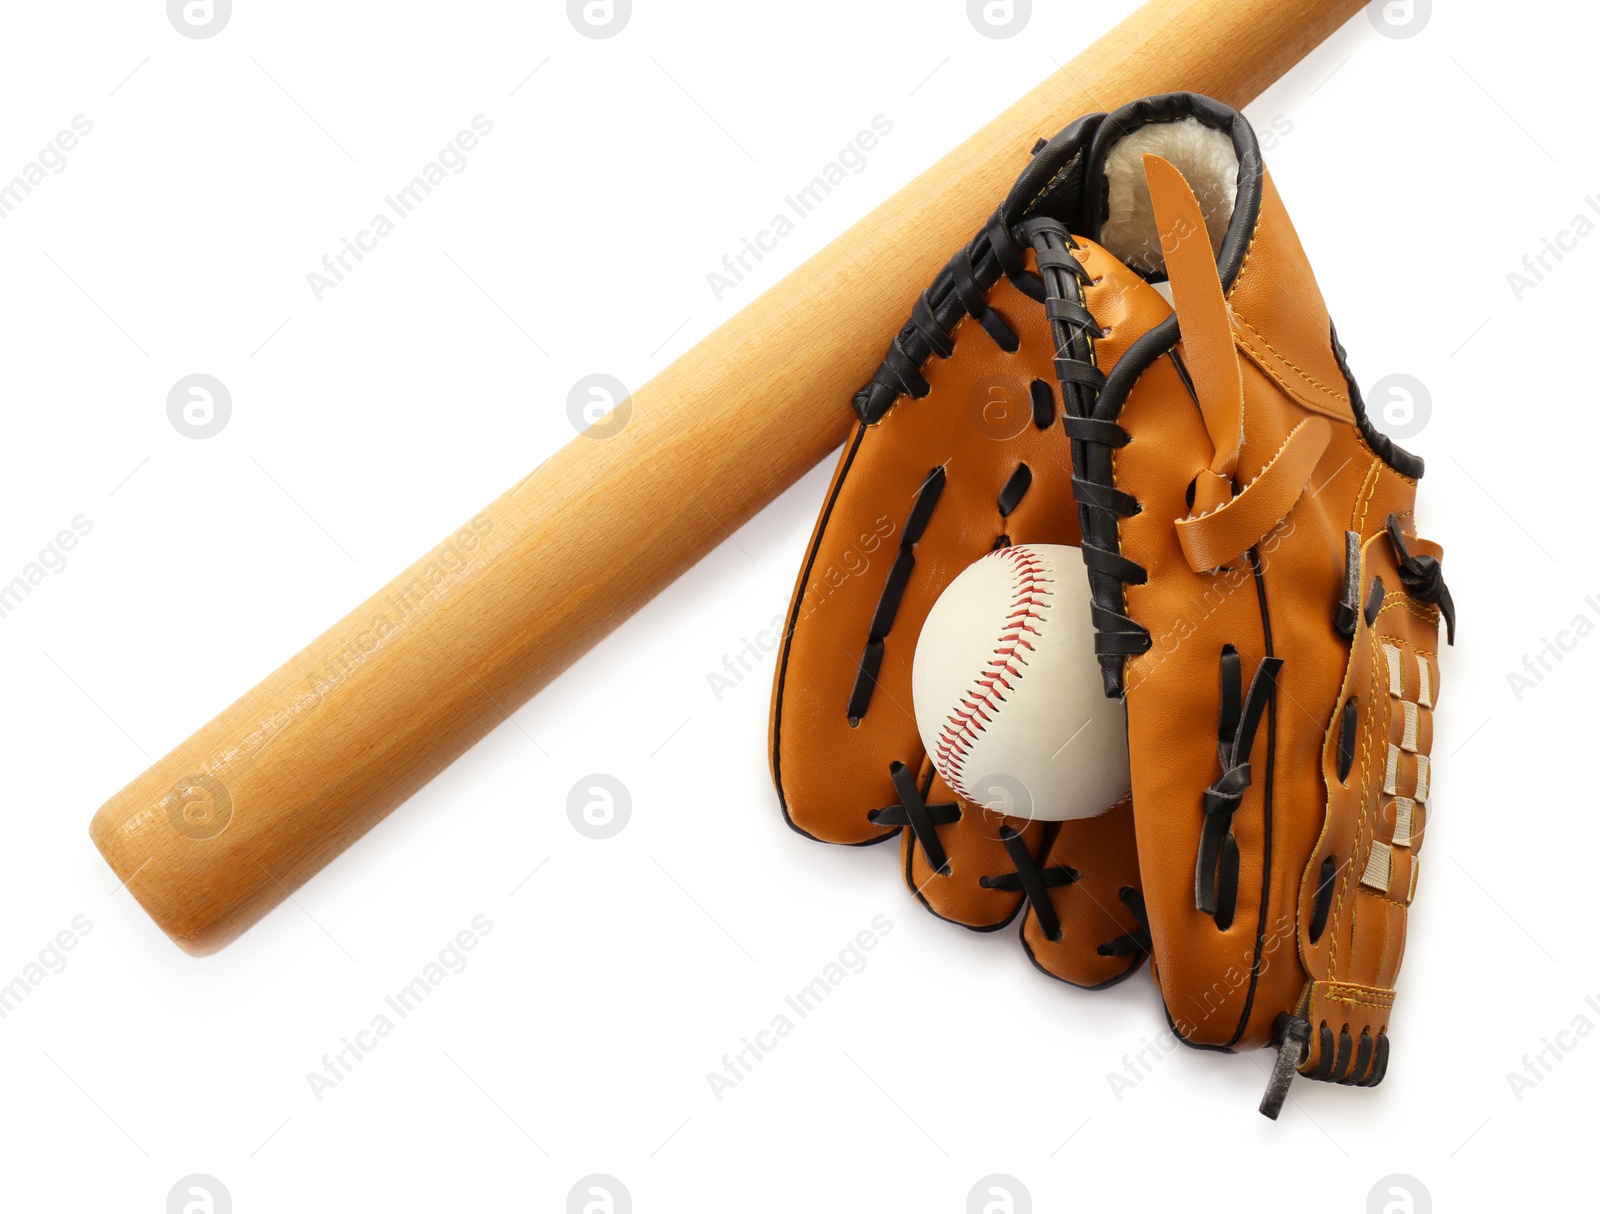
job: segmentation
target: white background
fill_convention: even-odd
[[[560,1209],[585,1173],[618,1177],[638,1210],[961,1209],[980,1176],[1015,1176],[1038,1207],[1363,1210],[1378,1179],[1401,1172],[1441,1210],[1543,1208],[1588,1170],[1600,1036],[1556,1036],[1600,1012],[1591,930],[1597,832],[1587,785],[1599,643],[1585,638],[1520,699],[1507,675],[1579,615],[1600,621],[1592,525],[1595,240],[1583,240],[1519,301],[1506,275],[1588,209],[1600,172],[1587,96],[1594,18],[1458,0],[1402,41],[1360,15],[1247,111],[1259,128],[1289,124],[1268,155],[1363,383],[1404,372],[1430,390],[1432,419],[1407,445],[1429,460],[1418,515],[1447,548],[1461,641],[1444,659],[1434,802],[1385,1085],[1369,1092],[1301,1082],[1278,1124],[1255,1112],[1269,1057],[1174,1051],[1119,1100],[1107,1078],[1165,1026],[1147,974],[1098,995],[1057,985],[1030,968],[1010,932],[980,936],[932,919],[902,889],[894,849],[827,849],[791,834],[777,812],[764,753],[771,660],[718,700],[707,675],[782,613],[827,476],[818,468],[233,947],[206,961],[181,955],[119,887],[85,835],[92,810],[141,770],[569,438],[568,388],[595,371],[641,383],[1136,6],[1128,0],[1043,4],[1015,38],[980,38],[958,0],[815,0],[803,6],[640,0],[620,36],[581,38],[558,3],[398,4],[242,0],[215,38],[179,37],[157,2],[7,6],[0,35],[0,181],[18,172],[79,113],[94,129],[0,224],[0,582],[17,575],[80,514],[93,529],[0,625],[0,736],[9,783],[0,885],[0,985],[18,976],[77,915],[93,928],[0,1024],[5,1208],[160,1212],[180,1176],[210,1174],[248,1211]],[[894,131],[748,281],[717,301],[705,276],[879,113]],[[478,113],[494,132],[346,281],[317,301],[305,278]],[[706,1079],[879,914],[893,925],[868,962],[719,1103]],[[306,1079],[479,914],[494,929],[428,1000],[319,1101]],[[168,423],[168,388],[199,371],[228,385],[234,413],[221,434],[195,442]],[[624,782],[633,817],[614,839],[585,839],[567,821],[567,790],[595,771]],[[1549,1041],[1567,1056],[1518,1100],[1506,1076]]]

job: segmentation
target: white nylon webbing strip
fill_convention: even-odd
[[[1395,698],[1403,698],[1403,679],[1401,653],[1396,646],[1384,643],[1382,648],[1387,661],[1389,680],[1389,688],[1391,696]]]
[[[1427,659],[1419,656],[1418,661],[1420,686],[1418,697],[1418,702],[1422,707],[1433,708],[1430,667]]]
[[[1420,870],[1420,863],[1414,855],[1411,862],[1411,873],[1409,889],[1407,897],[1407,902],[1408,906],[1414,900],[1417,886],[1418,874]]]
[[[1429,756],[1418,754],[1417,759],[1417,776],[1414,797],[1416,801],[1425,805],[1429,802],[1430,788],[1431,762]]]
[[[1384,792],[1391,795],[1395,794],[1397,790],[1397,778],[1400,754],[1399,749],[1391,744],[1388,748],[1387,765],[1383,788]]]
[[[1393,842],[1397,846],[1409,847],[1412,843],[1413,821],[1415,803],[1412,799],[1400,797],[1395,800],[1395,821]]]
[[[1419,726],[1418,717],[1419,709],[1417,704],[1403,700],[1401,705],[1403,714],[1404,726],[1403,739],[1401,745],[1402,749],[1409,753],[1416,753],[1418,749],[1418,732]]]
[[[1388,893],[1393,869],[1393,853],[1389,845],[1377,840],[1373,845],[1372,851],[1361,879],[1362,884],[1386,894]]]

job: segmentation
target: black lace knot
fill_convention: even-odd
[[[1231,814],[1239,808],[1245,791],[1252,782],[1252,769],[1248,761],[1230,767],[1223,772],[1222,776],[1206,789],[1203,795],[1204,812],[1208,815]]]
[[[1221,700],[1218,751],[1221,774],[1202,792],[1203,819],[1195,873],[1195,909],[1212,916],[1221,928],[1231,925],[1237,889],[1239,854],[1232,832],[1232,819],[1253,779],[1249,758],[1261,719],[1272,694],[1283,659],[1265,656],[1258,666],[1247,691],[1243,689],[1242,661],[1234,645],[1223,647],[1220,665]]]
[[[1400,565],[1400,574],[1403,587],[1413,598],[1437,606],[1446,624],[1448,642],[1454,645],[1455,611],[1452,597],[1443,577],[1442,562],[1430,554],[1412,554],[1402,533],[1398,516],[1390,514],[1387,521],[1387,531]]]

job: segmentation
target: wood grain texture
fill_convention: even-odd
[[[92,820],[91,837],[132,894],[176,943],[195,955],[215,951],[244,931],[838,445],[853,421],[849,398],[874,370],[917,295],[998,203],[1027,160],[1031,144],[1079,117],[1145,95],[1187,88],[1242,107],[1360,8],[1362,0],[1153,0],[634,393],[629,422],[610,438],[579,437],[107,802]]]

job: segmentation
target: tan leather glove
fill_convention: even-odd
[[[1102,985],[1132,971],[1144,946],[1178,1037],[1205,1050],[1282,1047],[1262,1111],[1275,1117],[1293,1074],[1368,1086],[1382,1080],[1389,1058],[1388,1024],[1427,809],[1439,618],[1454,623],[1436,546],[1417,538],[1412,511],[1422,464],[1371,426],[1304,254],[1243,116],[1208,98],[1173,93],[1085,119],[1041,146],[998,212],[923,295],[878,373],[854,400],[860,424],[847,445],[799,580],[774,694],[771,762],[786,814],[799,831],[837,843],[868,843],[901,832],[906,880],[933,911],[974,928],[998,927],[1028,898],[1022,936],[1041,968],[1082,986]],[[938,593],[972,559],[1004,542],[1080,543],[1091,578],[1091,615],[1107,694],[1126,702],[1133,804],[1056,830],[991,819],[948,794],[923,757],[908,696],[916,633]],[[985,405],[994,400],[1010,410],[989,433]]]

